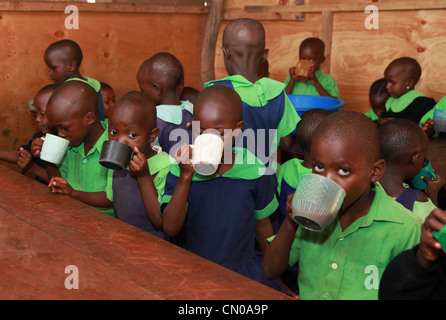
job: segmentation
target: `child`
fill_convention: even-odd
[[[378,293],[379,278],[388,262],[400,252],[414,246],[419,241],[421,220],[411,212],[400,205],[387,195],[377,182],[382,176],[385,166],[385,161],[379,158],[379,141],[378,130],[371,120],[359,112],[347,111],[340,111],[327,116],[317,128],[313,138],[311,150],[313,173],[322,175],[338,183],[345,190],[346,195],[337,217],[327,228],[320,232],[315,232],[299,227],[291,218],[291,196],[287,205],[288,217],[284,221],[279,231],[267,249],[264,257],[263,268],[267,279],[277,278],[289,265],[299,262],[299,293],[301,299],[377,299]],[[375,183],[375,188],[370,187]]]
[[[386,110],[381,116],[381,118],[402,118],[410,120],[421,126],[421,120],[427,112],[431,110],[436,105],[435,100],[426,96],[414,88],[421,75],[421,67],[415,59],[408,57],[403,57],[392,61],[384,71],[384,76],[387,82],[386,88],[390,96],[386,102]]]
[[[48,101],[47,110],[47,117],[49,121],[57,130],[59,136],[70,141],[70,145],[63,161],[58,167],[47,162],[47,170],[50,180],[48,185],[53,192],[66,194],[87,204],[95,207],[111,216],[115,216],[111,201],[107,200],[105,191],[109,169],[99,164],[99,159],[103,142],[108,139],[107,124],[99,120],[97,112],[97,95],[93,88],[84,82],[78,81],[71,81],[61,84]]]
[[[296,137],[301,148],[304,156],[303,160],[296,158],[286,161],[281,167],[280,173],[278,175],[279,208],[282,215],[282,219],[287,216],[286,207],[287,196],[294,193],[301,178],[304,174],[312,172],[311,153],[311,142],[316,128],[323,119],[333,112],[332,111],[317,108],[306,111],[302,115],[301,120],[297,126],[296,131]]]
[[[101,85],[101,89],[103,97],[103,101],[105,117],[107,119],[109,115],[109,111],[110,109],[114,104],[116,100],[115,95],[115,93],[112,87],[106,83],[102,82],[100,82]]]
[[[87,77],[83,77],[80,73],[79,69],[82,61],[83,55],[81,49],[77,43],[68,39],[64,39],[53,43],[47,48],[44,54],[44,60],[49,69],[49,77],[56,83],[60,83],[73,80],[82,81],[92,86],[97,93],[98,97],[98,116],[101,121],[105,120],[105,115],[100,82],[94,79]]]
[[[373,121],[378,121],[381,116],[384,112],[386,110],[385,105],[386,102],[389,97],[389,93],[387,92],[386,87],[387,83],[385,78],[381,78],[372,83],[369,92],[369,99],[372,110],[364,114],[368,117]]]
[[[308,38],[301,42],[299,49],[299,60],[306,60],[311,62],[312,64],[309,68],[309,80],[302,82],[296,80],[295,73],[295,65],[289,69],[289,74],[290,74],[284,83],[286,88],[285,90],[287,94],[302,95],[323,96],[337,98],[339,97],[339,92],[336,81],[331,75],[323,73],[320,69],[320,65],[325,62],[325,44],[320,38]]]
[[[154,141],[158,132],[156,125],[156,107],[154,103],[148,96],[141,92],[128,92],[110,109],[109,126],[109,139],[126,144],[133,148],[135,152],[129,164],[129,170],[110,170],[106,189],[107,197],[113,204],[117,218],[163,239],[171,241],[162,230],[162,218],[159,208],[159,200],[164,191],[165,180],[171,164],[169,156],[166,152],[159,152],[149,144]]]
[[[255,240],[257,235],[262,251],[266,246],[265,238],[273,233],[269,217],[277,208],[277,201],[271,175],[264,175],[265,166],[244,148],[233,148],[234,132],[240,132],[243,124],[241,120],[242,110],[242,102],[234,90],[224,86],[211,86],[201,91],[197,98],[194,110],[194,120],[199,121],[200,132],[218,132],[225,144],[221,163],[214,175],[204,176],[197,174],[189,161],[189,145],[182,144],[175,154],[178,165],[173,165],[167,177],[165,191],[161,201],[161,208],[163,216],[163,226],[166,233],[171,236],[177,235],[184,226],[185,233],[185,249],[257,281],[279,288],[278,283],[269,282],[264,279],[260,264],[256,259]]]
[[[404,185],[420,171],[427,153],[429,141],[427,136],[422,129],[410,120],[402,119],[393,119],[382,124],[379,129],[381,157],[386,161],[386,169],[380,182],[383,188],[389,196],[393,197],[398,202],[424,220],[427,215],[438,206],[438,193],[442,186],[442,180],[439,176],[437,181],[431,180],[427,182],[430,185],[434,184],[437,188],[430,187],[426,189],[433,193],[427,195],[420,190],[411,188]]]
[[[54,133],[54,130],[46,117],[46,106],[49,99],[58,86],[57,84],[51,84],[43,87],[37,92],[33,100],[33,106],[35,110],[35,117],[34,119],[37,125],[39,131],[35,133],[27,145],[22,145],[18,151],[1,151],[0,154],[1,159],[11,163],[15,163],[22,169],[22,173],[29,173],[35,176],[37,181],[47,184],[48,178],[45,166],[45,162],[38,157],[33,157],[31,150],[34,139],[41,137],[50,132]]]
[[[180,98],[184,85],[184,77],[182,64],[175,56],[167,52],[160,52],[143,62],[138,71],[137,76],[137,80],[141,90],[149,96],[157,105],[157,128],[159,128],[159,133],[157,141],[155,144],[159,144],[164,152],[170,153],[172,147],[180,143],[184,138],[192,144],[191,135],[191,131],[187,124],[192,121],[193,113],[193,104],[188,101],[181,101]],[[176,129],[183,129],[179,132],[170,133]]]
[[[255,20],[246,18],[239,18],[228,23],[224,29],[222,42],[225,65],[228,76],[222,79],[208,82],[204,86],[219,85],[225,85],[235,90],[240,96],[243,102],[243,134],[239,136],[241,144],[267,165],[268,170],[272,167],[273,171],[266,171],[270,174],[275,172],[277,161],[277,148],[289,150],[292,144],[292,133],[300,119],[296,111],[285,93],[282,83],[265,77],[260,78],[258,73],[261,62],[267,59],[269,50],[265,48],[265,31],[261,23]],[[244,143],[243,136],[249,138],[252,133],[256,141]]]
[[[182,101],[188,101],[192,103],[193,104],[195,103],[196,97],[199,93],[200,92],[198,89],[191,87],[184,87],[181,94],[180,99]]]
[[[401,253],[390,262],[382,276],[379,291],[379,299],[384,300],[445,300],[446,296],[446,256],[444,252],[446,248],[442,248],[440,243],[433,238],[433,230],[441,230],[446,223],[446,212],[440,209],[435,209],[425,220],[422,226],[420,241],[418,245]]]

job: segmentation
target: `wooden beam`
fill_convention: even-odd
[[[331,73],[330,72],[331,51],[332,45],[333,20],[333,16],[334,16],[333,12],[329,12],[325,11],[323,12],[322,13],[322,21],[321,40],[323,40],[325,44],[325,56],[326,58],[324,63],[322,67],[322,71],[327,74]]]
[[[34,1],[30,2],[26,1],[0,1],[0,11],[10,11],[33,12],[64,12],[66,6],[70,5],[74,5],[78,8],[80,12],[97,12],[132,13],[179,13],[206,14],[208,11],[208,7],[203,5],[202,6],[190,5],[152,5],[142,4],[102,3],[72,2],[56,2]]]
[[[201,78],[203,84],[210,80],[214,80],[215,78],[214,64],[215,60],[216,45],[219,31],[220,25],[223,19],[224,9],[224,0],[213,0],[211,5],[209,11],[206,23],[202,46],[201,59]]]
[[[356,3],[321,4],[288,5],[258,6],[244,6],[246,13],[272,12],[279,13],[318,12],[364,12],[365,7],[368,5],[375,5],[379,10],[386,11],[424,10],[446,9],[446,1],[442,0],[425,0],[427,1],[389,2],[378,2]]]

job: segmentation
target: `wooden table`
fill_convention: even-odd
[[[152,300],[169,299],[193,300],[198,299],[220,300],[233,299],[258,299],[265,300],[290,299],[286,295],[260,284],[127,224],[67,196],[59,194],[52,194],[46,186],[4,166],[0,166],[0,299],[148,299]],[[78,290],[73,287],[78,279]]]

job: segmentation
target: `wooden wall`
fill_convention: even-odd
[[[260,20],[266,29],[271,78],[282,81],[287,77],[289,67],[296,63],[300,41],[310,36],[323,37],[330,35],[332,43],[328,50],[330,59],[329,70],[337,81],[341,97],[346,103],[345,109],[365,112],[369,110],[368,95],[369,85],[382,74],[389,61],[401,56],[410,56],[418,60],[422,67],[422,76],[416,88],[437,100],[446,95],[446,83],[442,76],[446,69],[446,27],[444,23],[446,16],[446,1],[381,0],[376,2],[360,0],[224,0],[224,20],[219,30],[215,55],[215,78],[226,76],[221,51],[221,33],[228,20],[240,17],[252,17]],[[103,10],[80,12],[79,30],[65,30],[64,21],[67,16],[62,9],[54,9],[53,2],[48,2],[52,9],[47,10],[33,6],[28,10],[3,10],[0,2],[0,76],[2,80],[0,111],[0,149],[13,149],[26,142],[34,131],[32,120],[27,111],[27,103],[38,89],[49,82],[46,66],[43,61],[43,53],[48,44],[63,38],[73,39],[81,45],[85,57],[81,69],[82,74],[107,82],[115,88],[118,97],[130,90],[137,90],[136,72],[141,62],[158,51],[170,51],[182,61],[185,69],[186,85],[202,88],[203,82],[200,74],[203,64],[201,56],[203,38],[206,27],[207,12],[164,12],[156,13],[144,7],[144,3],[165,3],[165,1],[138,0],[136,5],[125,4],[121,9],[110,6]],[[386,7],[379,11],[379,29],[367,30],[363,24],[367,15],[363,8],[369,4]],[[399,9],[406,6],[433,7],[429,10]],[[98,2],[123,4],[126,0],[96,0]],[[323,32],[323,25],[328,26],[325,12],[331,12],[328,31]],[[205,1],[189,0],[188,4],[196,5]],[[302,3],[306,11],[297,9],[296,3]],[[269,10],[267,6],[279,7],[283,10]],[[251,7],[257,5],[257,11]]]
[[[131,90],[139,90],[136,78],[136,72],[143,61],[159,51],[169,51],[178,57],[183,64],[185,72],[185,85],[201,87],[200,74],[201,63],[200,57],[202,38],[206,21],[206,14],[184,13],[160,13],[88,12],[79,11],[79,29],[66,29],[64,23],[67,16],[63,10],[54,12],[2,11],[0,6],[0,75],[2,84],[0,88],[0,148],[4,150],[12,150],[27,142],[35,131],[32,119],[28,112],[28,102],[40,88],[51,82],[43,57],[44,52],[48,45],[63,38],[68,38],[78,42],[83,51],[84,57],[80,70],[82,75],[92,77],[108,83],[115,89],[117,97]]]

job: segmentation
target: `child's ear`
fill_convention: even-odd
[[[91,112],[89,112],[85,115],[85,119],[86,119],[88,125],[89,125],[93,124],[96,120],[97,117],[95,113],[90,111]]]
[[[73,60],[69,60],[68,62],[69,70],[72,72],[76,70],[77,70],[77,65],[75,61]]]
[[[263,61],[267,60],[267,59],[269,55],[269,49],[264,49],[263,57]]]
[[[149,142],[150,144],[154,142],[157,137],[159,133],[159,128],[154,128],[151,132],[149,136]]]
[[[381,159],[374,163],[371,175],[371,182],[376,182],[380,181],[384,173],[386,166],[385,160]]]
[[[224,47],[222,47],[222,50],[225,58],[228,59],[230,56],[230,50],[228,48]]]
[[[417,152],[413,154],[412,154],[410,162],[411,165],[415,165],[416,162],[421,155],[421,153]]]
[[[321,59],[321,64],[323,64],[326,60],[326,56],[323,56]]]

